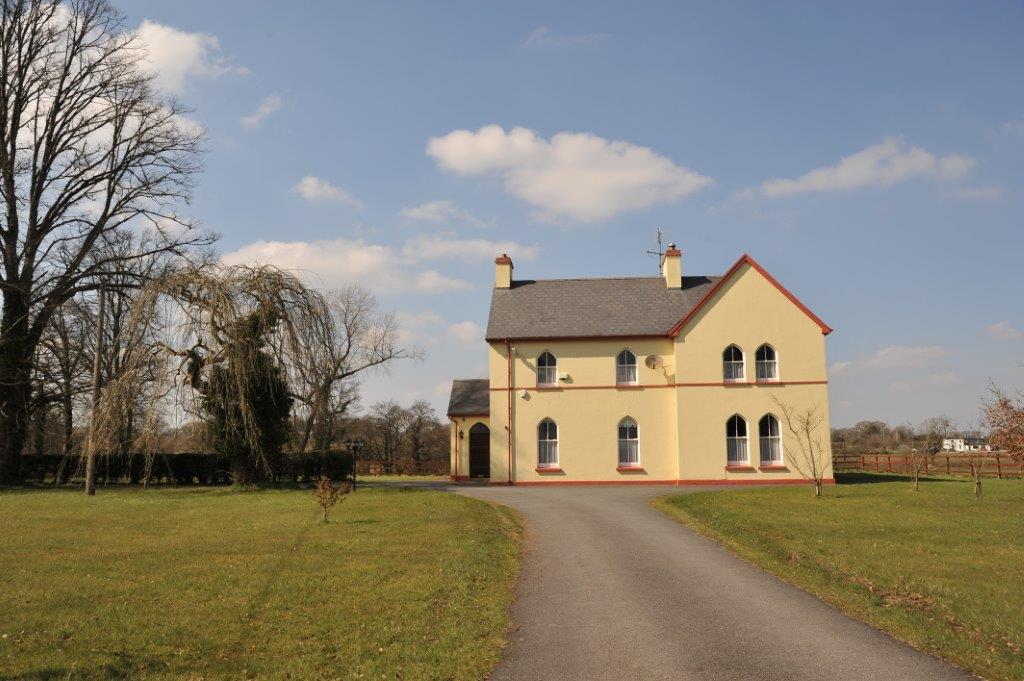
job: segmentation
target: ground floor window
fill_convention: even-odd
[[[734,415],[727,422],[727,463],[731,465],[742,464],[748,463],[747,434],[747,428],[745,420],[740,415]]]
[[[782,454],[780,430],[777,418],[770,414],[766,414],[759,423],[760,456],[762,464],[773,465],[780,465],[782,461]]]
[[[557,425],[553,420],[546,418],[539,423],[538,428],[538,468],[557,468],[559,464],[558,447],[558,440]]]
[[[620,467],[637,467],[640,465],[638,441],[638,425],[632,418],[626,417],[618,424],[618,459]]]

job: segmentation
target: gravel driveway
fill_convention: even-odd
[[[973,677],[846,616],[808,594],[736,558],[723,549],[649,507],[649,498],[679,490],[662,487],[494,487],[457,487],[458,492],[510,506],[523,513],[527,530],[527,548],[512,614],[514,626],[506,656],[491,678],[495,680],[751,679],[788,681],[799,679],[912,680],[968,679]]]

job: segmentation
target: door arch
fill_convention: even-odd
[[[469,478],[490,478],[490,432],[488,427],[479,421],[470,428],[469,437]]]

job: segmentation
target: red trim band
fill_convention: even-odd
[[[794,479],[766,479],[759,477],[745,479],[710,479],[682,480],[649,480],[645,479],[635,480],[573,480],[515,481],[515,486],[530,486],[559,485],[563,486],[636,485],[693,486],[736,486],[809,485],[813,482],[802,478]],[[834,485],[836,481],[832,478],[822,480],[823,484]],[[508,484],[504,482],[496,483],[490,484]]]
[[[827,385],[829,380],[800,380],[796,381],[748,382],[680,382],[661,384],[636,384],[576,385],[519,387],[514,389],[538,392],[559,392],[569,390],[635,390],[686,387],[758,387],[804,385]],[[491,387],[490,391],[504,392],[509,388],[497,387]]]

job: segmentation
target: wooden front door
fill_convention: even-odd
[[[490,441],[489,427],[481,423],[477,423],[470,428],[469,441],[469,472],[470,478],[490,478],[490,457],[489,453]]]

